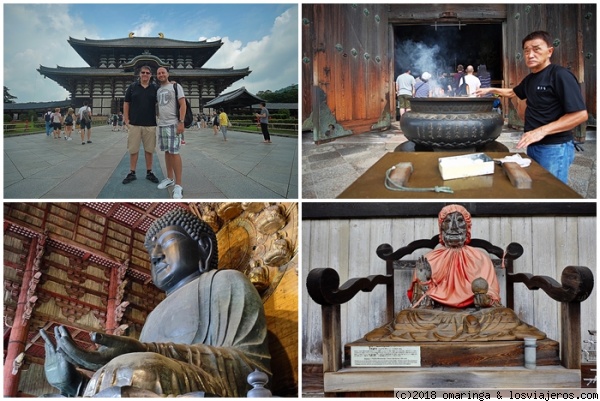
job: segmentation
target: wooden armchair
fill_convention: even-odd
[[[386,262],[386,274],[351,279],[340,286],[339,274],[332,268],[318,268],[310,271],[307,280],[307,289],[310,296],[322,308],[322,330],[324,386],[326,394],[342,393],[346,395],[388,395],[396,388],[556,388],[580,387],[581,378],[581,354],[580,303],[588,298],[593,288],[593,274],[589,268],[580,266],[568,266],[563,271],[560,283],[549,277],[513,272],[513,261],[523,255],[523,247],[517,243],[512,243],[504,250],[483,239],[472,239],[469,246],[480,248],[497,257],[492,260],[504,293],[502,303],[514,310],[514,283],[523,283],[530,290],[541,289],[553,299],[561,303],[561,329],[560,358],[556,355],[555,362],[548,366],[539,366],[535,369],[526,369],[522,366],[504,366],[501,354],[494,360],[502,362],[495,366],[456,366],[408,368],[375,368],[353,367],[342,361],[343,350],[341,339],[340,305],[346,303],[361,291],[370,292],[380,285],[386,286],[386,322],[392,322],[395,316],[395,288],[398,274],[411,275],[416,261],[401,259],[422,248],[434,249],[440,241],[438,235],[430,239],[418,240],[395,251],[389,244],[382,244],[377,249],[376,254]],[[523,342],[512,342],[513,349],[523,350]],[[465,349],[476,347],[476,343],[461,345]],[[558,355],[558,343],[553,351]],[[434,352],[445,353],[443,348]],[[446,346],[458,345],[454,343]]]

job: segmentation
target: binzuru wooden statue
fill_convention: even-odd
[[[491,259],[482,251],[468,245],[471,237],[471,216],[465,208],[459,205],[450,205],[443,208],[438,217],[441,246],[433,250],[417,261],[411,287],[408,291],[408,295],[411,300],[411,307],[400,311],[394,321],[372,331],[365,336],[366,341],[478,341],[515,340],[530,337],[542,340],[547,336],[536,328],[521,321],[513,310],[501,306],[500,300],[500,289]]]

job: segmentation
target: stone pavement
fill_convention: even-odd
[[[78,133],[74,132],[72,141],[59,140],[48,137],[43,133],[13,137],[4,139],[4,199],[170,199],[172,189],[158,190],[155,184],[145,179],[145,162],[141,151],[137,166],[137,180],[125,185],[121,183],[129,170],[129,156],[126,151],[127,137],[126,132],[112,132],[109,125],[92,127],[92,144],[82,145]],[[263,143],[262,135],[232,131],[228,132],[228,141],[224,142],[221,135],[214,136],[212,129],[186,130],[185,135],[186,145],[182,146],[181,152],[183,163],[183,199],[298,199],[298,139],[272,135],[272,144]],[[164,155],[158,148],[154,156],[153,171],[160,180],[164,178]]]
[[[358,178],[387,152],[393,152],[396,147],[407,140],[400,129],[399,122],[394,122],[391,130],[380,132],[372,132],[338,139],[332,142],[319,145],[314,144],[311,132],[302,134],[302,199],[330,199],[336,197]],[[596,199],[597,184],[596,165],[596,131],[589,130],[587,134],[583,152],[576,152],[576,158],[570,170],[568,185],[585,198]],[[498,140],[508,148],[510,152],[517,152],[515,147],[522,132],[509,129],[505,126]]]

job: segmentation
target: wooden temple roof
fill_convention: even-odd
[[[105,79],[103,78],[129,80],[133,82],[135,78],[133,72],[118,68],[67,67],[58,66],[55,68],[40,66],[37,71],[44,76],[53,80],[66,89],[70,91],[72,85],[83,78],[94,78]],[[214,83],[217,94],[239,80],[244,78],[249,75],[251,71],[247,67],[243,69],[224,68],[222,69],[171,69],[169,73],[171,78],[175,79],[179,78],[189,80],[202,80]]]
[[[112,54],[116,57],[129,54],[140,55],[149,51],[154,55],[161,58],[166,58],[170,56],[181,54],[192,58],[194,68],[200,68],[216,53],[223,44],[221,40],[208,42],[209,41],[186,41],[157,37],[134,37],[103,40],[85,38],[82,40],[69,37],[68,41],[75,51],[92,67],[99,65],[99,58],[101,54]]]
[[[234,91],[224,94],[222,94],[217,97],[206,103],[206,107],[217,107],[225,105],[232,107],[248,107],[264,100],[254,95],[247,91],[245,87],[242,87]]]

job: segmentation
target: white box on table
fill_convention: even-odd
[[[438,158],[439,169],[443,179],[448,180],[490,174],[494,174],[494,160],[484,153],[475,153],[475,154]]]

